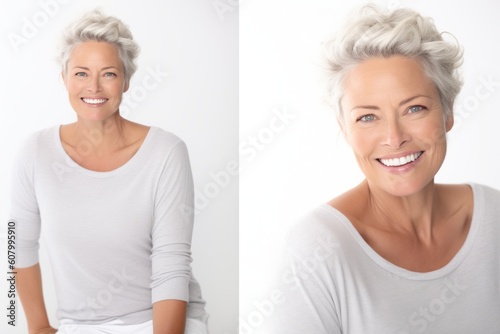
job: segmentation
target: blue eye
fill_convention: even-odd
[[[81,77],[86,76],[86,73],[84,72],[79,72],[75,73],[75,76],[80,76]]]
[[[418,105],[414,105],[416,106],[411,106],[408,110],[409,113],[415,113],[423,110],[426,109],[424,106]]]
[[[355,121],[360,122],[367,122],[365,123],[371,122],[376,120],[375,115],[371,114],[367,114],[369,115],[364,115],[356,119],[358,120]]]
[[[111,72],[107,72],[103,75],[105,76],[112,77],[116,77],[117,75],[115,73]]]

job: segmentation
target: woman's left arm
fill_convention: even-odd
[[[189,299],[189,283],[191,275],[191,243],[194,215],[194,189],[188,153],[184,142],[175,138],[170,138],[168,153],[163,164],[163,170],[158,180],[155,197],[154,222],[152,229],[152,279],[151,283],[153,310],[153,325],[155,334],[183,334],[186,320],[187,306]]]
[[[187,304],[185,301],[177,300],[162,300],[153,304],[153,334],[184,334]]]

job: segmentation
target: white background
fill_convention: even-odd
[[[273,282],[280,280],[272,274],[282,261],[283,239],[290,225],[307,212],[358,184],[363,178],[349,148],[340,134],[332,111],[323,101],[325,87],[319,78],[321,73],[317,64],[322,42],[338,29],[353,6],[366,1],[316,0],[301,1],[285,0],[247,0],[240,4],[240,155],[242,170],[240,177],[240,309],[241,334],[249,334],[265,328],[276,304],[271,305]],[[455,126],[448,136],[448,155],[435,181],[442,183],[478,182],[500,189],[500,156],[497,142],[500,120],[500,71],[498,34],[500,30],[500,4],[494,0],[458,1],[383,1],[374,1],[385,8],[411,7],[434,19],[439,30],[452,32],[466,51],[463,72],[465,84],[456,104]],[[276,127],[274,119],[276,110],[288,110],[288,125]],[[488,81],[490,77],[496,84],[487,98],[479,99],[475,96],[477,88],[482,93],[489,92],[481,80]]]
[[[0,179],[0,220],[6,222],[8,218],[7,208],[10,170],[19,143],[31,132],[54,125],[73,122],[75,118],[59,75],[61,70],[55,60],[58,40],[64,28],[87,11],[100,6],[106,14],[117,16],[128,24],[142,50],[138,60],[139,68],[132,80],[131,87],[125,98],[131,99],[125,116],[134,121],[163,128],[180,136],[186,143],[189,149],[197,194],[211,196],[205,201],[199,201],[201,210],[196,217],[193,241],[193,271],[200,283],[210,317],[209,321],[211,333],[232,334],[237,333],[238,280],[238,177],[232,177],[229,183],[214,187],[211,174],[226,170],[227,162],[238,159],[237,143],[238,121],[238,10],[227,10],[223,15],[215,10],[212,1],[201,0],[181,1],[161,1],[143,0],[121,1],[115,0],[105,1],[31,0],[6,2],[2,4],[0,16],[0,63],[2,67],[0,93],[1,106],[0,129],[1,166]],[[7,326],[6,310],[7,301],[5,232],[7,228],[2,228],[0,296],[0,333],[27,333],[25,320],[18,300],[17,328]],[[48,258],[42,242],[41,253],[45,296],[51,323],[57,326],[55,318],[56,302]],[[140,87],[149,71],[169,72],[167,76],[159,77],[156,88],[144,92]],[[24,30],[26,40],[16,48],[9,40],[9,34],[22,35],[26,20],[35,26],[35,30]],[[148,78],[150,84],[156,82]]]

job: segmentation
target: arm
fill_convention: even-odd
[[[163,300],[153,304],[153,334],[184,334],[187,304],[185,301],[177,300]]]
[[[337,247],[336,243],[330,239],[324,230],[314,228],[309,219],[305,223],[291,229],[288,236],[286,245],[287,261],[280,276],[279,286],[277,290],[279,298],[276,297],[276,309],[272,316],[273,334],[300,334],[304,333],[327,334],[342,334],[340,318],[335,304],[336,296],[332,269],[329,264],[338,262],[333,249],[324,247]]]
[[[16,287],[25,313],[30,334],[52,334],[57,331],[50,326],[48,319],[43,297],[41,272],[38,262],[38,253],[41,222],[34,184],[35,166],[35,159],[37,152],[38,135],[36,134],[28,138],[21,148],[18,156],[13,166],[13,172],[11,182],[10,209],[10,221],[15,225],[16,247]]]
[[[151,284],[152,292],[154,334],[183,334],[185,325],[187,304],[190,295],[189,284],[191,273],[191,256],[190,247],[194,217],[191,211],[186,212],[185,208],[192,208],[194,200],[194,189],[187,149],[183,142],[177,142],[170,151],[164,163],[163,172],[158,182],[155,200],[155,219],[152,229],[152,280]]]
[[[50,326],[44,302],[42,287],[41,273],[39,263],[33,266],[25,268],[17,268],[16,283],[18,293],[27,319],[28,327],[29,334],[51,334],[56,333],[56,330]]]

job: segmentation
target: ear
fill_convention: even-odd
[[[127,92],[129,88],[129,83],[131,82],[127,81],[126,81],[124,85],[123,92],[123,93]]]
[[[64,72],[65,71],[61,71],[61,78],[64,84],[66,85],[66,76]]]
[[[446,118],[445,123],[446,121],[446,132],[448,132],[453,128],[454,122],[454,115],[452,111],[452,114]]]

